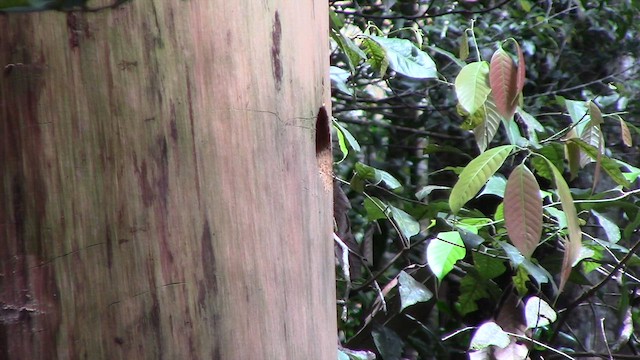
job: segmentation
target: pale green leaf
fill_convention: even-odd
[[[455,90],[459,102],[466,111],[471,114],[475,113],[485,102],[491,90],[488,83],[489,65],[486,61],[471,63],[462,68],[455,80]]]
[[[551,306],[545,301],[535,296],[533,296],[526,300],[525,309],[525,317],[527,329],[531,329],[546,326],[556,321],[557,315]]]
[[[390,205],[388,207],[390,216],[398,227],[402,234],[406,239],[410,239],[412,236],[417,235],[420,231],[420,226],[418,222],[410,215],[404,211]]]
[[[436,190],[450,190],[451,188],[447,186],[431,185],[427,185],[422,188],[417,192],[416,192],[415,196],[418,200],[422,200],[426,198],[426,197],[430,195],[430,193]]]
[[[491,177],[486,184],[483,189],[478,195],[478,197],[484,195],[494,195],[503,198],[506,189],[507,181],[503,175],[498,174]]]
[[[460,235],[457,231],[451,231],[447,232],[442,232],[437,235],[436,238],[432,239],[427,247],[427,261],[429,267],[439,280],[441,280],[453,269],[454,265],[458,260],[463,259],[466,253],[465,247]]]
[[[417,281],[410,275],[403,271],[401,271],[398,277],[399,287],[399,291],[401,302],[401,311],[410,306],[420,302],[424,302],[428,301],[433,297],[433,293],[421,283]]]
[[[473,129],[475,139],[480,152],[484,152],[496,134],[500,124],[503,120],[503,118],[498,112],[494,102],[492,94],[489,94],[484,104],[484,121],[478,126]]]
[[[492,345],[504,348],[508,346],[510,342],[510,338],[496,322],[486,322],[478,328],[471,339],[470,348],[472,350],[479,350]]]
[[[612,221],[609,218],[595,210],[591,210],[591,211],[597,219],[600,225],[603,229],[609,241],[613,243],[617,243],[621,238],[621,233],[619,227]]]
[[[435,63],[427,54],[419,49],[410,41],[405,39],[380,37],[371,35],[369,38],[378,43],[384,50],[389,63],[389,67],[401,74],[413,78],[425,79],[428,78],[437,78],[437,72]]]
[[[487,181],[501,166],[514,148],[514,145],[505,145],[488,150],[471,161],[464,169],[460,175],[458,181],[454,186],[450,195],[449,202],[452,212],[456,214],[466,202],[473,198],[484,185]]]

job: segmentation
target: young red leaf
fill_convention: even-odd
[[[510,239],[513,244],[526,258],[530,257],[538,245],[542,231],[543,212],[542,207],[542,200],[540,196],[540,188],[532,172],[523,164],[521,164],[513,170],[507,182],[504,199],[504,211],[505,225]]]
[[[511,56],[503,49],[499,48],[492,57],[490,64],[490,74],[489,72],[490,85],[494,100],[499,113],[506,119],[511,119],[516,109],[519,92],[517,88],[517,82],[518,70]]]
[[[517,91],[519,95],[522,91],[526,80],[526,66],[524,56],[522,50],[517,42],[515,42],[516,49],[518,56],[517,80]]]

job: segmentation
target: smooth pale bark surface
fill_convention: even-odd
[[[328,98],[328,21],[325,1],[194,0],[190,1],[132,0],[120,8],[89,14],[76,13],[0,14],[0,308],[0,359],[335,359],[336,351],[329,138],[326,114],[319,116],[320,132],[316,135],[317,114]]]

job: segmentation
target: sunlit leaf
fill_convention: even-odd
[[[360,151],[360,145],[350,132],[336,121],[334,119],[332,122],[338,136],[339,146],[343,155],[342,159],[338,162],[340,162],[345,159],[348,154],[347,143],[354,151]]]
[[[484,103],[491,90],[488,83],[489,65],[486,61],[469,63],[462,68],[455,80],[455,90],[459,102],[466,111],[471,114],[475,113]]]
[[[504,199],[504,206],[505,226],[512,243],[519,249],[523,256],[527,258],[531,256],[538,245],[542,231],[542,200],[540,196],[540,188],[534,176],[528,168],[522,163],[512,171],[507,182]]]
[[[399,291],[401,302],[401,311],[410,306],[420,302],[424,302],[428,301],[433,297],[433,293],[421,283],[417,281],[410,275],[403,271],[401,271],[398,277],[399,285]]]
[[[417,192],[416,192],[415,196],[418,200],[422,200],[424,199],[431,194],[431,192],[438,190],[450,190],[451,188],[447,186],[433,185],[427,185],[422,188]]]
[[[474,197],[486,182],[501,166],[514,148],[514,145],[505,145],[488,150],[483,153],[470,162],[464,169],[460,175],[458,181],[454,186],[450,195],[449,201],[452,212],[456,214],[462,207],[468,201]]]
[[[526,325],[528,329],[531,329],[548,325],[556,321],[557,317],[556,313],[546,301],[535,296],[533,296],[526,300],[525,309],[525,315]]]
[[[490,71],[489,76],[491,91],[498,112],[506,119],[511,119],[516,110],[517,102],[517,98],[519,94],[518,88],[518,68],[509,54],[500,46],[497,51],[492,56],[490,64]]]
[[[501,327],[494,322],[486,322],[478,328],[471,339],[470,348],[472,350],[479,350],[487,347],[493,345],[504,348],[510,344],[510,337],[505,333]]]
[[[549,161],[549,165],[553,171],[556,188],[561,201],[562,209],[566,216],[569,238],[565,240],[565,252],[561,272],[559,290],[561,292],[565,285],[574,264],[579,255],[581,247],[581,240],[582,236],[579,224],[576,210],[571,193],[568,186],[561,173]]]
[[[428,78],[437,78],[437,74],[436,65],[429,55],[419,49],[410,41],[406,39],[381,37],[371,35],[369,38],[376,42],[384,49],[390,68],[403,75],[413,78],[425,79]]]
[[[464,258],[466,251],[462,240],[459,233],[456,231],[450,231],[448,232],[441,232],[433,239],[429,243],[427,247],[427,262],[429,267],[439,280],[442,280],[453,268],[455,263],[459,260]]]

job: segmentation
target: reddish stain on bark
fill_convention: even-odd
[[[282,36],[282,28],[279,13],[276,11],[275,13],[272,30],[271,34],[272,38],[271,57],[273,70],[273,74],[276,81],[276,87],[278,90],[280,89],[283,75],[283,67],[282,62],[280,57]]]

